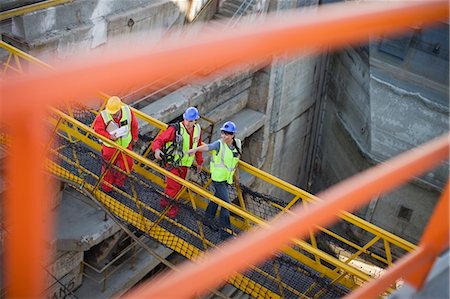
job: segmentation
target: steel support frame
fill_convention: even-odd
[[[200,37],[194,42],[175,47],[173,43],[161,43],[160,47],[146,54],[135,52],[125,58],[120,59],[118,54],[101,59],[101,63],[93,60],[63,68],[55,72],[26,75],[21,79],[13,79],[2,82],[3,95],[1,116],[11,128],[11,156],[7,163],[7,178],[11,184],[6,197],[5,217],[10,225],[10,235],[5,241],[5,272],[9,297],[40,297],[45,287],[40,263],[49,261],[49,253],[41,242],[50,237],[49,221],[45,224],[48,214],[47,204],[49,194],[42,164],[44,153],[40,143],[43,135],[40,125],[43,105],[58,103],[62,97],[85,97],[98,88],[102,89],[113,88],[118,84],[141,83],[145,80],[150,80],[169,70],[176,77],[189,73],[200,67],[215,67],[219,64],[241,63],[288,51],[292,53],[301,49],[305,50],[325,46],[332,48],[363,41],[370,34],[379,34],[397,31],[414,22],[425,23],[448,16],[448,1],[424,1],[420,2],[395,4],[375,3],[356,4],[346,3],[322,8],[313,16],[285,17],[282,22],[275,23],[267,22],[265,26],[245,25],[237,30],[226,32],[220,37]],[[325,193],[321,197],[328,199],[330,203],[322,203],[306,212],[290,217],[283,217],[275,228],[271,229],[272,234],[259,230],[227,246],[227,251],[205,259],[195,268],[185,267],[181,273],[157,284],[151,285],[129,294],[130,297],[147,294],[171,294],[173,298],[190,297],[206,288],[215,286],[231,272],[242,271],[245,267],[235,261],[227,264],[221,264],[238,253],[247,252],[253,256],[245,262],[252,264],[269,256],[269,252],[287,242],[290,236],[299,235],[303,228],[290,229],[282,224],[298,225],[298,220],[325,225],[334,218],[333,211],[356,208],[356,203],[339,199],[350,190],[342,190],[343,184],[328,190],[336,195]],[[402,176],[395,172],[382,171],[384,181],[390,179],[389,188],[404,182],[411,175],[417,174],[448,157],[448,135],[445,142],[439,141],[439,146],[434,142],[426,148],[428,155],[408,168],[410,175]],[[356,187],[367,186],[370,177],[380,179],[375,172],[381,168],[375,167],[369,176],[359,176],[351,181],[353,194],[358,195],[360,204],[380,190],[373,189],[376,184],[365,190]],[[267,237],[280,230],[284,232],[271,243],[266,243]],[[54,88],[47,88],[47,82],[53,82]],[[34,96],[34,103],[27,101]],[[186,55],[192,58],[186,63]],[[195,281],[187,279],[191,274]],[[331,29],[337,34],[329,35]],[[313,225],[305,225],[309,230]],[[35,248],[30,253],[28,247]],[[39,163],[35,157],[41,158]],[[72,85],[77,80],[77,86]]]

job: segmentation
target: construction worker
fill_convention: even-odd
[[[105,109],[98,114],[94,121],[94,131],[107,138],[111,139],[117,144],[130,150],[133,148],[138,139],[138,123],[136,118],[129,106],[124,104],[118,96],[113,96],[108,99]],[[112,163],[125,172],[125,173],[120,172],[110,167],[105,175],[102,185],[103,192],[110,192],[113,185],[120,187],[124,185],[126,178],[126,174],[131,172],[133,165],[133,160],[130,156],[120,153]],[[102,164],[102,173],[105,171],[106,167],[116,152],[115,148],[104,142],[103,141],[101,153],[104,160]]]
[[[199,111],[194,107],[188,107],[183,114],[183,121],[179,123],[171,125],[155,139],[152,145],[152,149],[155,153],[156,159],[165,161],[165,167],[172,173],[184,179],[186,178],[187,172],[194,162],[194,157],[186,154],[188,150],[196,147],[201,144],[202,134],[200,125],[195,123],[199,117]],[[182,185],[170,178],[166,176],[166,184],[164,192],[169,198],[177,199],[178,194],[181,189]],[[200,173],[203,163],[203,157],[202,153],[197,153],[195,157],[197,172]],[[173,204],[167,212],[167,216],[174,219],[178,213],[179,207]],[[165,198],[160,198],[160,204],[162,208],[167,208],[171,203]]]
[[[210,165],[211,178],[215,189],[215,196],[230,204],[230,201],[228,191],[228,185],[233,183],[233,178],[236,171],[238,162],[241,155],[241,141],[235,137],[237,130],[236,126],[232,121],[227,121],[220,129],[222,138],[210,144],[204,144],[196,148],[189,150],[187,153],[191,155],[199,152],[212,151],[212,155]],[[221,226],[230,230],[231,230],[230,218],[230,214],[228,210],[222,207],[221,207],[219,220],[220,219]],[[210,201],[206,210],[206,215],[213,219],[214,219],[218,206],[217,203]],[[224,230],[221,230],[221,239],[224,240],[233,236]],[[238,173],[236,173],[236,178],[237,184],[239,179]]]

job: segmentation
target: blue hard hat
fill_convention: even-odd
[[[192,107],[188,107],[190,108],[187,108],[183,115],[183,118],[188,121],[193,121],[198,119],[199,117],[199,113],[197,109],[198,108]]]
[[[234,134],[235,132],[236,134],[237,129],[235,123],[232,122],[232,121],[228,121],[224,123],[220,130],[223,131],[229,132]]]

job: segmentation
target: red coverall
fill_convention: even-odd
[[[175,129],[173,126],[169,126],[166,130],[157,136],[152,145],[152,149],[154,152],[158,149],[162,150],[166,143],[175,140]],[[171,198],[175,198],[182,186],[182,185],[170,178],[166,176],[166,186],[164,192],[167,196]],[[186,178],[188,167],[184,166],[177,167],[172,167],[169,171],[174,174],[184,179]],[[179,208],[176,206],[172,206],[169,210],[167,214],[169,217],[173,218],[177,215]],[[203,165],[203,156],[202,152],[195,152],[195,158],[197,165]],[[171,203],[164,198],[160,198],[160,203],[163,208],[167,207]],[[192,147],[193,141],[193,130],[190,131],[186,129],[190,136],[190,144],[189,149],[193,148]],[[200,130],[199,139],[201,141],[202,139],[202,133]],[[199,141],[198,146],[202,144]]]
[[[116,186],[120,187],[124,185],[126,179],[126,175],[112,168],[110,168],[107,172],[104,177],[104,181]],[[128,174],[131,170],[133,165],[133,159],[129,156],[124,155],[120,153],[119,154],[113,163],[119,168],[127,172],[127,169],[126,165],[128,166]],[[105,124],[100,112],[95,119],[93,128],[95,132],[108,138],[111,138],[110,134],[107,132]],[[138,123],[136,118],[133,112],[131,110],[131,128],[132,140],[127,148],[132,151],[133,144],[138,140]],[[102,173],[105,171],[106,165],[111,159],[114,156],[116,149],[102,145],[102,156],[105,163],[102,163]],[[120,120],[122,116],[120,112],[118,117],[113,117],[114,122],[120,127]],[[103,183],[102,186],[103,191],[110,192],[113,188]],[[125,158],[127,163],[125,164]]]

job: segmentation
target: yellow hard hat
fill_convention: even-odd
[[[123,104],[120,99],[120,98],[116,96],[113,96],[109,98],[106,105],[106,111],[110,114],[114,114],[118,112],[121,108]]]

